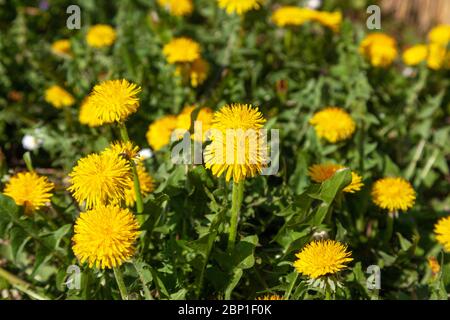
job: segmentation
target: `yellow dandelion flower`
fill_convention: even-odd
[[[320,240],[318,241],[314,241],[306,245],[296,256],[299,259],[294,262],[294,266],[298,272],[313,279],[317,279],[320,277],[334,274],[339,272],[347,267],[347,263],[352,261],[351,252],[347,252],[347,246],[339,242],[332,240]]]
[[[428,37],[428,38],[431,43],[438,44],[442,46],[446,47],[450,41],[450,25],[449,25],[442,24],[435,27],[429,32]]]
[[[189,38],[184,37],[180,37],[172,40],[163,47],[163,52],[169,64],[182,63],[193,62],[200,58],[200,51],[201,53],[200,45],[196,42]]]
[[[179,130],[190,130],[191,122],[191,116],[196,107],[194,106],[186,106],[182,111],[177,117],[176,120],[176,129]]]
[[[90,268],[94,267],[102,269],[118,267],[132,257],[135,252],[135,242],[139,234],[139,224],[134,215],[127,209],[123,209],[118,206],[102,206],[86,212],[82,212],[75,223],[72,249],[76,257],[83,263],[88,262]]]
[[[314,128],[317,135],[321,138],[325,139],[331,143],[336,143],[347,139],[352,136],[356,129],[356,124],[352,118],[344,109],[336,107],[328,107],[316,113],[315,113],[309,122]]]
[[[101,120],[102,124],[125,121],[128,116],[136,112],[139,107],[139,100],[137,96],[140,92],[141,88],[135,84],[131,83],[124,79],[120,80],[113,80],[105,81],[95,86],[89,97],[89,101],[93,110],[94,116]]]
[[[444,248],[446,252],[450,252],[450,216],[441,219],[435,224],[434,228],[434,232],[437,240]]]
[[[211,143],[206,147],[204,155],[205,161],[205,167],[212,170],[213,175],[219,177],[226,172],[225,178],[228,182],[232,177],[234,182],[239,182],[248,177],[252,177],[261,173],[262,169],[268,164],[268,149],[264,138],[260,130],[266,121],[258,109],[250,105],[236,104],[224,106],[214,114],[212,124]]]
[[[206,140],[208,131],[211,129],[213,117],[214,114],[211,108],[203,107],[199,112],[197,116],[196,121],[194,124],[194,134],[193,139],[197,141],[204,141]],[[201,137],[200,135],[201,132]]]
[[[229,14],[237,13],[238,15],[242,15],[251,10],[256,10],[260,8],[262,0],[217,0],[220,8],[224,9]]]
[[[330,29],[334,32],[339,32],[342,23],[343,17],[341,12],[330,12],[318,11],[313,17],[314,20],[318,22],[322,25]]]
[[[45,90],[45,101],[49,103],[54,107],[58,109],[65,107],[69,107],[75,103],[75,100],[73,96],[65,90],[59,86],[58,85],[54,85]]]
[[[209,71],[209,65],[207,61],[201,58],[200,58],[191,63],[182,63],[177,65],[175,73],[177,76],[181,76],[184,82],[190,84],[194,89],[200,85],[207,79]]]
[[[388,35],[381,33],[376,32],[368,35],[366,37],[361,43],[359,49],[360,53],[367,59],[369,60],[372,66],[377,67],[387,67],[391,65],[398,55],[396,40]]]
[[[137,165],[136,168],[142,196],[145,197],[154,190],[154,184],[153,179],[148,173],[143,165]],[[136,200],[136,196],[134,188],[134,183],[131,179],[128,187],[125,191],[125,202],[126,206],[130,207],[134,206]]]
[[[402,57],[405,64],[409,66],[415,66],[421,63],[427,59],[428,53],[428,47],[427,45],[419,44],[421,45],[416,45],[409,48],[405,50]]]
[[[140,157],[139,154],[139,147],[137,146],[133,143],[129,141],[125,142],[121,141],[118,141],[111,143],[110,146],[105,149],[102,153],[112,153],[113,155],[125,158],[127,160],[132,160],[136,162],[138,162]]]
[[[406,211],[410,208],[412,208],[414,204],[416,196],[415,192],[413,188],[409,182],[402,178],[396,177],[388,177],[376,181],[372,189],[372,197],[373,201],[378,207],[389,210],[389,212],[395,212],[399,210]]]
[[[192,136],[193,139],[197,141],[203,141],[206,139],[206,135],[207,131],[211,128],[211,124],[213,119],[213,111],[209,108],[204,107],[200,109],[194,122],[194,133]],[[176,130],[180,130],[179,139],[183,136],[185,131],[190,131],[192,113],[196,107],[194,106],[189,106],[184,108],[182,112],[177,116]]]
[[[25,172],[23,173],[19,173],[11,178],[6,185],[3,193],[13,199],[17,205],[25,207],[25,213],[29,214],[39,209],[49,202],[52,196],[51,192],[55,185],[46,178],[48,177],[40,176],[34,172]]]
[[[168,115],[161,118],[155,121],[150,125],[146,134],[147,141],[153,150],[157,151],[170,143],[172,133],[176,128],[177,121],[177,117],[172,115]]]
[[[285,299],[281,296],[277,295],[264,295],[266,296],[258,297],[257,300],[283,300]]]
[[[429,68],[435,70],[439,70],[445,68],[450,68],[450,52],[444,47],[438,44],[430,44],[429,47],[429,51],[428,55],[427,64]]]
[[[128,187],[132,179],[129,161],[109,152],[100,154],[92,154],[79,160],[77,164],[69,175],[71,185],[68,189],[79,203],[86,202],[86,208],[88,209],[102,205],[110,204],[116,204],[125,198],[125,191]]]
[[[208,75],[209,71],[209,66],[208,62],[201,58],[200,59],[196,59],[190,66],[189,71],[189,77],[191,85],[191,86],[195,88],[202,84],[206,79]]]
[[[54,41],[51,46],[51,51],[56,55],[66,56],[71,55],[71,45],[70,40],[66,39],[62,39],[60,40]]]
[[[79,114],[79,122],[84,125],[88,125],[90,127],[96,127],[101,126],[102,122],[96,115],[93,108],[92,104],[89,103],[89,97],[85,98],[80,107]]]
[[[433,275],[437,275],[439,273],[441,268],[439,263],[435,257],[429,257],[428,260],[428,265],[431,270]]]
[[[171,15],[176,16],[183,16],[190,15],[193,11],[193,5],[192,0],[158,0],[159,5],[163,7],[168,11],[169,11]]]
[[[310,9],[306,8],[302,8],[294,6],[283,6],[274,11],[271,18],[275,25],[280,27],[291,26],[299,26],[313,19],[317,13],[317,11]]]
[[[115,41],[117,36],[115,30],[111,26],[103,24],[96,24],[98,25],[91,26],[88,31],[86,36],[86,40],[89,46],[95,48],[110,47]]]
[[[309,167],[308,173],[312,180],[317,183],[321,183],[331,178],[337,171],[345,168],[344,166],[330,163],[325,164],[316,164]],[[350,193],[354,193],[362,188],[364,184],[362,182],[362,177],[352,171],[351,173],[352,177],[351,183],[342,190],[345,192]]]

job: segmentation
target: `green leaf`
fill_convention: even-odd
[[[241,240],[236,246],[233,253],[232,258],[236,267],[234,268],[247,269],[253,267],[255,261],[254,256],[254,250],[258,242],[258,238],[255,234],[254,236],[249,236]]]
[[[18,256],[22,251],[26,244],[30,239],[30,238],[26,232],[24,232],[22,228],[16,227],[12,227],[9,233],[11,244],[11,249],[13,257],[16,260]]]
[[[8,196],[4,195],[5,194],[0,193],[0,220],[8,219],[11,220],[11,218],[18,218],[19,207],[15,204],[14,200]]]
[[[239,268],[236,268],[233,273],[229,282],[225,290],[225,298],[226,300],[230,300],[232,292],[239,282],[243,274],[243,270]]]
[[[183,288],[178,291],[170,295],[170,299],[173,300],[184,300],[186,299],[186,295],[188,292],[188,290],[184,288]]]
[[[309,196],[315,199],[321,200],[330,205],[335,198],[337,194],[350,184],[352,179],[351,170],[347,168],[338,171],[333,175],[333,177],[323,182],[318,191],[316,192],[312,192],[308,193]]]

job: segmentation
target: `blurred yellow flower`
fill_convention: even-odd
[[[380,208],[389,210],[390,213],[394,213],[399,210],[406,211],[410,208],[412,208],[414,204],[416,196],[415,192],[411,184],[403,178],[395,177],[388,177],[376,181],[372,189],[372,198],[374,203]]]
[[[96,24],[98,25],[91,26],[88,31],[86,37],[86,41],[90,47],[98,48],[107,47],[111,46],[115,41],[117,36],[115,30],[111,26],[103,24]]]
[[[446,252],[450,252],[450,216],[448,217],[442,218],[435,224],[434,228],[434,232],[437,240],[444,248]]]
[[[308,168],[308,174],[315,183],[321,183],[329,179],[339,170],[346,168],[345,166],[329,163],[324,164],[317,164],[313,165]],[[351,173],[352,177],[351,183],[343,189],[344,192],[353,193],[362,189],[363,185],[362,181],[362,177],[352,171]]]
[[[368,35],[366,37],[361,43],[359,49],[360,53],[367,59],[369,60],[372,66],[377,67],[387,67],[391,65],[398,55],[396,40],[393,38],[383,33],[376,32]]]
[[[200,109],[195,120],[194,124],[196,127],[198,132],[195,131],[191,138],[197,141],[204,141],[206,137],[206,133],[211,127],[213,116],[213,111],[209,108],[204,107]],[[189,106],[184,108],[182,112],[177,116],[177,120],[176,129],[180,129],[189,131],[191,124],[191,116],[196,107],[194,106]],[[183,136],[180,134],[180,138]],[[201,131],[200,128],[200,123],[201,125]],[[194,134],[197,133],[197,135]]]
[[[329,28],[334,32],[339,32],[342,23],[343,17],[341,12],[331,12],[319,11],[313,16],[314,20],[318,22],[324,26]]]
[[[23,173],[19,173],[13,177],[7,182],[3,193],[13,199],[17,205],[24,206],[25,212],[28,214],[39,209],[49,202],[52,196],[51,192],[55,185],[47,179],[47,177],[37,175],[35,172],[25,172]]]
[[[428,56],[428,46],[426,45],[420,44],[411,47],[405,50],[402,57],[405,64],[409,66],[415,66],[426,60]]]
[[[186,83],[190,83],[191,86],[195,88],[202,84],[206,80],[208,76],[209,70],[209,65],[207,61],[201,58],[200,58],[191,63],[182,63],[177,65],[176,72],[177,75],[181,76]]]
[[[195,88],[199,85],[201,85],[206,79],[208,75],[209,71],[209,65],[206,60],[205,60],[201,58],[200,59],[196,59],[190,66],[189,71],[189,75],[191,86]]]
[[[141,88],[135,84],[131,83],[124,79],[120,80],[113,80],[105,81],[95,86],[89,97],[89,103],[93,109],[93,116],[97,117],[104,124],[116,122],[124,122],[128,116],[137,111],[139,104],[139,100],[137,96],[140,92]]]
[[[449,44],[450,40],[450,25],[449,25],[442,24],[435,27],[429,32],[428,37],[428,38],[431,43],[438,44],[445,47]]]
[[[180,37],[172,40],[163,47],[163,53],[170,64],[180,63],[193,62],[200,58],[200,51],[201,53],[200,45],[196,42],[189,38],[184,37]]]
[[[136,167],[137,173],[140,186],[140,190],[143,197],[147,196],[150,193],[154,190],[154,184],[153,179],[150,175],[146,170],[144,166],[139,163]],[[136,194],[134,188],[134,181],[130,180],[129,184],[125,192],[125,202],[126,206],[131,207],[135,204],[136,200]]]
[[[147,141],[153,150],[157,151],[170,143],[171,139],[172,132],[176,129],[177,121],[177,117],[172,115],[168,115],[156,120],[150,125],[146,134]]]
[[[439,263],[435,257],[429,257],[428,260],[428,265],[431,270],[433,275],[435,276],[436,275],[440,272],[441,268]]]
[[[450,68],[450,51],[447,50],[446,47],[441,46],[440,44],[435,44],[433,43],[429,45],[429,52],[427,62],[427,64],[429,68],[434,70],[438,70],[446,68]]]
[[[251,10],[255,10],[260,8],[262,0],[217,0],[220,8],[224,9],[229,14],[237,13],[238,15],[242,15]]]
[[[139,224],[134,215],[127,209],[123,209],[116,206],[100,206],[90,211],[82,212],[75,223],[72,249],[76,257],[83,263],[87,261],[90,268],[95,267],[101,269],[118,267],[132,257],[135,252],[135,242],[139,234]]]
[[[268,149],[260,131],[266,121],[258,108],[243,104],[233,104],[224,106],[218,111],[214,113],[211,129],[213,130],[211,136],[211,142],[206,148],[204,153],[205,167],[212,170],[213,175],[220,177],[224,172],[226,181],[230,181],[231,177],[237,183],[247,178],[260,174],[262,170],[268,163]]]
[[[177,117],[176,124],[176,129],[179,129],[190,130],[191,122],[191,115],[194,110],[195,110],[196,106],[186,106]]]
[[[51,46],[51,50],[54,54],[58,55],[67,56],[71,54],[71,45],[70,40],[66,39],[60,39],[62,40],[57,40],[53,42]]]
[[[277,295],[264,295],[266,296],[258,297],[257,300],[283,300],[285,299],[281,296]]]
[[[183,16],[190,15],[193,11],[193,5],[192,0],[158,0],[159,5],[165,8],[169,11],[171,15],[176,16]]]
[[[80,107],[79,114],[79,122],[84,125],[88,125],[90,127],[97,127],[101,125],[102,121],[97,117],[93,107],[89,102],[89,97],[88,97],[86,98],[85,98]]]
[[[282,6],[274,11],[271,18],[274,24],[280,27],[291,26],[297,26],[302,25],[307,22],[312,20],[316,15],[317,11],[306,8],[302,8],[294,6]]]
[[[54,85],[45,90],[45,101],[49,103],[53,106],[58,109],[65,107],[69,107],[75,103],[75,100],[73,96],[61,87],[57,85]]]
[[[91,154],[79,160],[69,175],[71,184],[68,189],[79,204],[85,202],[86,209],[108,204],[116,204],[125,198],[125,191],[128,187],[132,178],[129,161],[110,152],[105,152],[100,154]]]
[[[294,266],[298,272],[312,279],[317,279],[323,276],[331,275],[339,272],[342,270],[347,268],[347,264],[353,260],[351,257],[351,252],[347,252],[347,246],[339,242],[332,240],[321,240],[319,241],[314,241],[306,245],[296,256],[299,259],[294,262]]]
[[[343,109],[336,107],[328,107],[316,113],[315,113],[309,122],[315,129],[316,134],[321,138],[323,138],[332,143],[336,143],[347,139],[352,136],[356,129],[356,125],[354,121],[350,115]]]

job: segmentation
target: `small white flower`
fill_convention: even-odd
[[[26,134],[22,139],[22,144],[24,149],[31,151],[38,149],[43,142],[42,139],[40,139],[32,135],[28,134]]]
[[[314,233],[312,237],[315,240],[323,240],[328,239],[328,233],[324,230],[320,231],[318,231],[314,232]]]
[[[318,9],[322,4],[322,0],[308,0],[306,6],[311,9]]]
[[[139,151],[139,156],[144,160],[148,159],[153,157],[153,153],[150,148],[145,148]]]
[[[416,72],[416,70],[415,69],[410,67],[405,67],[407,68],[404,68],[402,73],[404,77],[410,78],[411,77],[415,76]]]

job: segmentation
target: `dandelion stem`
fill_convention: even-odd
[[[122,300],[128,300],[128,295],[126,287],[124,282],[122,273],[120,269],[120,267],[114,267],[113,269],[115,278],[119,289]]]
[[[69,132],[72,131],[73,125],[71,112],[70,108],[66,107],[64,107],[64,114],[67,128]]]
[[[284,42],[285,48],[287,53],[291,53],[292,41],[292,30],[289,28],[285,30],[284,38]]]
[[[241,204],[242,204],[244,188],[244,180],[238,182],[233,182],[232,199],[231,218],[229,231],[228,246],[228,251],[231,252],[233,251],[235,245],[237,230],[238,221],[239,217]]]
[[[33,172],[34,170],[34,168],[32,162],[31,156],[29,151],[28,151],[24,153],[23,158],[24,161],[28,170],[28,171]]]
[[[142,193],[141,192],[140,184],[137,171],[136,166],[133,160],[131,159],[130,158],[130,163],[132,171],[133,176],[134,188],[136,199],[136,206],[137,212],[138,214],[142,213],[144,208],[143,205]],[[120,127],[120,134],[123,141],[124,142],[128,142],[130,141],[127,129],[124,123],[121,123],[119,127]],[[138,219],[141,224],[143,223],[142,218],[142,216],[138,216]]]
[[[389,212],[387,216],[387,222],[385,234],[384,241],[386,244],[390,241],[392,237],[394,221],[394,217],[395,213]]]
[[[331,300],[331,293],[329,289],[328,290],[328,286],[325,290],[325,300]]]

